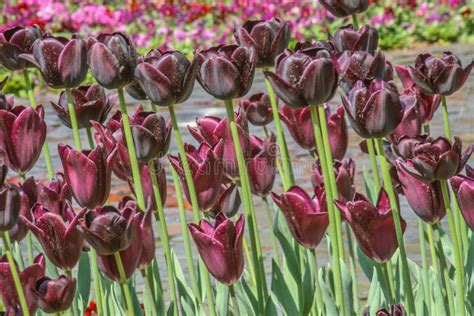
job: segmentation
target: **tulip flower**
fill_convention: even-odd
[[[272,133],[269,138],[263,140],[255,136],[251,137],[250,155],[247,164],[250,186],[252,193],[262,197],[264,197],[268,195],[272,189],[276,175],[276,157],[278,149],[275,135]]]
[[[80,206],[90,209],[103,205],[108,198],[110,192],[111,176],[112,168],[116,154],[116,150],[112,150],[108,155],[104,146],[100,144],[92,150],[84,150],[80,152],[73,149],[69,145],[58,144],[59,155],[63,166],[65,178],[73,196]]]
[[[248,99],[241,99],[239,104],[245,114],[247,118],[250,123],[256,126],[265,126],[273,121],[273,114],[271,106],[270,99],[268,95],[264,93],[258,93],[253,95]]]
[[[33,295],[33,298],[39,308],[46,313],[57,313],[65,311],[71,306],[75,296],[76,290],[76,279],[62,275],[56,279],[52,279],[48,277],[44,277],[40,278],[34,282],[34,285],[31,290]]]
[[[22,287],[26,298],[27,304],[30,314],[34,315],[37,309],[32,288],[34,288],[36,281],[44,276],[45,272],[45,262],[44,255],[41,254],[34,258],[34,262],[30,266],[26,267],[23,271],[19,271],[19,275]],[[5,255],[0,258],[0,292],[3,304],[6,309],[13,308],[17,308],[20,304],[12,274],[6,257]]]
[[[86,77],[88,69],[87,64],[87,46],[85,41],[74,37],[70,40],[60,37],[56,37],[48,36],[48,37],[37,39],[33,44],[31,50],[31,54],[21,54],[20,57],[29,62],[40,70],[47,85],[53,88],[73,88],[78,86],[83,82]]]
[[[11,188],[6,188],[0,191],[0,232],[8,231],[14,227],[18,220],[21,204],[21,198],[20,193],[17,189]]]
[[[343,53],[345,51],[363,51],[372,52],[376,50],[378,45],[379,36],[377,30],[373,27],[366,25],[362,26],[358,31],[354,29],[353,25],[347,25],[341,27],[337,30],[332,38],[332,42],[334,43],[335,47],[339,53]]]
[[[408,90],[409,91],[405,90],[403,94],[400,97],[400,101],[404,110],[402,119],[401,121],[390,136],[392,138],[399,138],[403,136],[411,137],[415,137],[421,133],[422,129],[422,123],[419,111],[419,105],[418,98]]]
[[[214,218],[221,212],[230,218],[237,214],[241,204],[241,200],[237,185],[232,182],[228,184],[222,184],[217,201],[214,207],[208,214]]]
[[[380,192],[375,206],[366,198],[363,195],[356,193],[351,201],[346,203],[336,200],[335,204],[340,211],[345,220],[349,223],[361,249],[366,256],[380,263],[384,263],[391,259],[398,247],[395,230],[395,225],[388,197],[386,191],[382,188]],[[400,217],[402,230],[404,232],[406,228],[406,222]]]
[[[357,82],[347,96],[342,95],[342,101],[350,122],[353,128],[360,137],[367,138],[380,138],[392,133],[402,120],[403,116],[403,109],[399,94],[393,82],[385,82],[378,79],[374,79],[367,85],[360,81]]]
[[[410,206],[417,215],[419,217],[424,221],[431,224],[439,223],[446,213],[443,200],[440,183],[437,181],[430,183],[426,183],[416,178],[408,172],[401,166],[399,160],[396,163],[398,174],[398,178],[401,184],[403,192]]]
[[[152,262],[155,257],[155,250],[156,250],[154,233],[152,220],[153,210],[149,208],[147,212],[138,212],[139,222],[138,226],[140,231],[139,235],[136,238],[140,240],[142,244],[142,251],[140,256],[139,265],[140,269],[144,269]]]
[[[19,173],[24,174],[31,170],[41,154],[41,150],[46,138],[46,125],[44,119],[44,110],[40,104],[36,109],[19,105],[14,107],[11,111],[0,110],[0,153],[3,149],[4,154],[3,157],[6,161],[7,166]]]
[[[67,202],[71,202],[72,197],[63,173],[56,173],[55,177],[46,185],[40,182],[37,187],[37,202],[42,205],[53,213],[57,214],[61,214],[66,206]]]
[[[141,87],[137,80],[133,79],[131,83],[127,84],[125,87],[126,92],[134,99],[136,100],[143,101],[148,99],[147,95],[145,93]],[[143,58],[139,56],[138,63],[142,62]]]
[[[467,224],[471,230],[474,230],[474,203],[473,205],[474,197],[474,174],[473,169],[466,165],[466,175],[460,175],[452,177],[450,181],[457,200],[462,214]]]
[[[243,46],[254,48],[257,54],[256,67],[273,67],[276,57],[286,49],[290,40],[290,28],[289,23],[277,18],[273,18],[270,20],[249,20],[243,23],[243,25],[236,30],[235,36],[238,43]]]
[[[290,231],[297,242],[306,248],[315,249],[322,239],[327,229],[329,222],[325,193],[322,188],[316,188],[315,195],[311,198],[300,186],[293,186],[286,192],[280,195],[272,193],[272,198],[285,217]]]
[[[0,164],[0,187],[1,189],[4,185],[7,175],[8,171],[8,167],[6,165],[2,164]]]
[[[74,107],[79,129],[92,127],[91,121],[96,121],[102,123],[104,122],[113,105],[106,96],[104,89],[97,85],[92,85],[88,86],[82,86],[76,89],[71,89],[72,98],[73,98],[72,102]],[[68,101],[66,92],[62,91],[60,95],[58,103],[51,102],[51,104],[61,122],[67,127],[72,128],[70,116],[68,108]]]
[[[377,316],[406,316],[407,314],[402,304],[398,303],[399,304],[395,304],[391,305],[390,313],[384,308],[379,309],[375,314]],[[366,308],[363,313],[362,316],[370,316],[370,309]]]
[[[235,283],[240,277],[244,268],[244,258],[242,243],[245,222],[242,214],[235,224],[223,214],[219,213],[216,218],[214,226],[206,220],[202,220],[198,224],[189,224],[188,226],[194,241],[202,259],[208,270],[219,282],[228,285]]]
[[[141,179],[144,198],[147,203],[147,209],[157,210],[157,207],[154,195],[152,179],[150,173],[150,169],[148,165],[141,166]],[[164,206],[166,201],[167,195],[167,186],[166,171],[163,164],[157,159],[153,161],[154,169],[158,184],[158,188],[160,192],[162,206]],[[133,180],[128,179],[129,185],[135,195]]]
[[[20,188],[14,188],[18,189],[20,193],[20,198],[21,202],[20,203],[19,216],[17,221],[15,225],[8,231],[11,242],[20,242],[25,238],[29,231],[28,227],[26,223],[23,219],[25,216],[28,220],[32,220],[32,215],[30,211],[31,206],[32,206],[26,193]]]
[[[338,85],[338,76],[336,66],[327,50],[318,48],[308,48],[293,52],[288,50],[278,56],[276,63],[276,73],[265,71],[264,73],[266,77],[270,82],[279,98],[292,107],[297,108],[305,107],[309,105],[320,105],[331,100],[334,95]]]
[[[113,33],[102,33],[95,37],[88,38],[88,51],[87,62],[91,70],[93,76],[100,85],[108,89],[115,89],[123,87],[134,80],[134,74],[138,59],[135,47],[127,35],[119,32]]]
[[[77,228],[77,223],[79,218],[83,214],[75,215],[70,204],[59,213],[53,213],[41,204],[36,204],[31,210],[33,217],[33,221],[29,221],[26,217],[22,217],[31,231],[36,237],[41,245],[47,257],[53,265],[64,270],[71,270],[75,267],[79,260],[82,248],[83,240],[83,236]]]
[[[175,51],[169,51],[163,52],[157,49],[149,52],[138,65],[135,71],[135,79],[147,97],[155,104],[159,106],[168,106],[186,101],[189,97],[193,89],[197,67],[197,61],[190,62],[182,53]]]
[[[224,170],[222,160],[223,151],[224,147],[223,142],[220,142],[212,148],[208,143],[204,142],[197,148],[189,144],[185,144],[186,155],[189,163],[196,192],[200,210],[207,212],[213,208],[218,198],[223,178]],[[191,201],[190,196],[185,177],[184,170],[182,166],[181,157],[168,155],[171,164],[178,174],[180,178],[187,200]]]
[[[462,87],[466,81],[474,64],[474,60],[463,69],[460,59],[450,52],[445,52],[442,58],[436,57],[429,54],[421,54],[417,56],[414,66],[409,66],[408,70],[412,80],[413,80],[423,93],[430,95],[439,94],[444,96],[451,95]]]
[[[222,45],[197,52],[195,57],[198,64],[197,79],[206,92],[218,99],[226,101],[244,96],[249,90],[252,84],[254,76],[257,57],[257,53],[253,47],[248,48],[236,45]]]
[[[30,63],[20,57],[21,54],[31,53],[31,48],[33,43],[44,35],[44,31],[36,25],[28,27],[16,26],[7,29],[0,33],[0,64],[12,71],[19,70],[32,66]]]
[[[339,200],[346,202],[351,200],[355,192],[354,182],[355,170],[355,163],[350,157],[348,160],[342,161],[338,160],[334,160],[334,172],[336,179],[336,184],[339,195]],[[314,188],[323,187],[324,183],[323,175],[321,170],[321,166],[319,160],[313,164],[312,169],[311,181]]]
[[[367,10],[370,1],[366,0],[319,0],[320,4],[325,8],[332,14],[337,17],[344,17],[349,16],[355,14],[362,13]]]

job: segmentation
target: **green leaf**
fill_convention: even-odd
[[[277,316],[278,314],[277,308],[275,304],[271,295],[270,295],[267,300],[266,304],[265,305],[264,316]]]
[[[243,279],[240,280],[242,281],[235,283],[234,284],[234,288],[238,303],[239,307],[240,314],[243,316],[245,315],[246,316],[257,315],[256,311],[252,305],[253,304],[247,294],[242,285]]]
[[[363,171],[364,181],[364,182],[367,198],[375,205],[378,193],[378,192],[375,191],[375,187],[373,179],[374,178],[370,175],[369,174],[367,170],[364,165]]]
[[[434,305],[434,311],[436,311],[436,315],[439,316],[445,316],[448,314],[447,311],[443,297],[444,297],[443,292],[441,286],[441,282],[434,271],[430,268],[430,281],[432,292],[432,298]]]
[[[77,291],[77,295],[83,304],[78,306],[83,309],[89,303],[90,289],[92,280],[91,275],[91,266],[89,260],[89,256],[87,252],[82,252],[80,257],[78,266]]]
[[[347,309],[352,309],[353,303],[352,280],[351,274],[348,270],[344,261],[340,259],[341,272],[343,291],[343,302],[345,305]]]
[[[220,316],[227,316],[228,314],[229,300],[229,290],[228,286],[225,285],[219,282],[218,282],[217,286],[216,297],[216,306],[217,314]]]
[[[181,299],[181,305],[185,301],[192,311],[194,311],[193,314],[188,315],[195,315],[196,309],[195,298],[192,290],[187,284],[186,279],[180,265],[178,264],[178,260],[174,252],[172,250],[173,263],[174,265],[177,284],[178,293]]]
[[[311,269],[308,267],[311,265],[307,265],[307,268],[304,273],[303,280],[303,302],[304,304],[303,315],[308,315],[310,311],[315,300],[315,281],[313,281],[317,278],[318,272],[319,271],[315,271],[316,276],[315,274],[313,277]],[[308,259],[311,260],[312,258]]]
[[[338,315],[338,312],[336,303],[334,295],[333,296],[332,291],[329,287],[329,282],[324,281],[328,278],[327,274],[329,273],[326,267],[322,267],[319,272],[319,276],[318,274],[320,285],[324,303],[325,303],[325,312],[323,311],[322,315]]]
[[[374,272],[375,271],[381,268],[376,264],[377,263],[365,255],[361,249],[358,244],[356,246],[357,256],[361,269],[369,280],[372,280]]]
[[[294,299],[288,287],[288,285],[284,278],[283,274],[280,269],[277,263],[273,259],[272,264],[272,283],[271,287],[272,291],[275,295],[280,305],[287,315],[301,315],[298,309]]]

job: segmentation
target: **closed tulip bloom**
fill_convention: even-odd
[[[128,36],[119,32],[113,33],[102,33],[95,37],[88,38],[88,52],[87,61],[94,77],[100,85],[108,89],[115,89],[123,87],[130,83],[134,78],[134,74],[138,59],[135,47]]]
[[[145,200],[147,204],[146,207],[155,211],[157,210],[157,207],[153,189],[153,183],[151,178],[149,165],[143,165],[140,170],[141,176],[142,188]],[[160,193],[161,201],[162,206],[164,206],[166,201],[167,195],[167,186],[166,171],[164,165],[157,159],[153,161],[155,173],[158,183],[158,188]],[[135,194],[135,190],[133,180],[129,178],[128,182],[130,187]]]
[[[103,205],[108,198],[110,191],[111,177],[112,167],[115,159],[116,149],[107,155],[105,147],[100,144],[92,150],[84,150],[80,152],[73,149],[67,145],[60,144],[58,147],[59,154],[63,167],[66,180],[73,196],[80,206],[90,209]]]
[[[32,66],[30,63],[20,57],[21,54],[31,53],[31,47],[36,40],[44,35],[44,31],[36,25],[28,27],[17,26],[9,28],[0,33],[0,64],[12,71],[19,70]]]
[[[463,216],[467,224],[471,230],[474,230],[474,174],[473,169],[466,165],[466,175],[460,175],[452,177],[450,181]]]
[[[378,309],[380,310],[376,311],[375,316],[405,316],[407,315],[405,310],[402,304],[398,303],[391,305],[390,313],[389,311],[388,311],[384,308]],[[363,313],[363,316],[370,316],[370,310],[367,306]]]
[[[362,13],[367,10],[369,4],[369,0],[319,0],[320,4],[328,10],[332,14],[337,17],[345,17],[354,14]]]
[[[79,129],[92,127],[91,121],[96,121],[102,123],[104,122],[113,105],[106,96],[103,88],[96,84],[88,86],[82,86],[76,89],[71,89],[73,100],[73,104]],[[60,95],[58,103],[51,102],[51,104],[61,122],[67,127],[72,128],[68,106],[68,101],[66,92],[62,91]]]
[[[399,94],[393,82],[386,82],[375,78],[370,84],[366,85],[361,81],[358,81],[347,96],[342,95],[342,101],[350,122],[353,128],[360,137],[367,138],[378,138],[386,136],[393,132],[402,120],[403,116],[403,109]]]
[[[311,198],[300,186],[293,186],[286,192],[280,195],[272,193],[273,200],[280,209],[285,217],[290,231],[297,242],[306,248],[315,249],[322,239],[327,229],[329,222],[324,190],[320,188],[315,189],[315,195]]]
[[[142,244],[142,250],[138,266],[142,269],[146,268],[153,260],[155,257],[155,250],[156,250],[154,233],[153,228],[153,210],[149,208],[147,212],[138,212],[139,222],[139,228],[140,232],[136,238],[140,240]]]
[[[336,66],[333,61],[330,54],[327,50],[318,48],[308,48],[293,52],[288,50],[278,56],[276,62],[276,73],[265,71],[264,74],[270,82],[279,98],[292,107],[297,108],[305,107],[309,105],[320,105],[331,100],[334,95],[338,85],[338,76]]]
[[[39,183],[37,187],[37,202],[52,212],[57,214],[61,214],[67,204],[67,201],[71,202],[72,196],[64,176],[64,174],[58,172],[52,180],[47,184]]]
[[[276,175],[276,157],[278,150],[276,143],[276,138],[273,133],[266,139],[261,139],[256,136],[251,137],[250,155],[247,164],[250,186],[252,193],[262,197],[267,196],[270,192],[272,190]]]
[[[276,57],[286,49],[290,40],[290,28],[289,23],[277,18],[273,18],[269,20],[249,20],[243,23],[243,25],[236,30],[235,36],[238,43],[243,46],[252,47],[255,49],[257,56],[256,67],[273,67]]]
[[[224,101],[242,97],[248,92],[252,84],[254,76],[257,57],[254,47],[244,47],[236,45],[222,45],[197,52],[195,56],[198,64],[197,79],[206,92],[216,98]]]
[[[32,206],[29,201],[28,196],[21,189],[19,190],[20,194],[21,202],[20,206],[19,215],[18,219],[15,225],[8,231],[11,242],[20,242],[25,238],[29,231],[27,224],[23,219],[25,216],[28,220],[32,220],[32,215],[30,209]]]
[[[20,193],[17,189],[11,188],[6,188],[0,191],[0,231],[8,231],[14,227],[18,220],[21,207],[21,198]]]
[[[332,38],[332,42],[333,42],[336,48],[339,53],[343,53],[345,51],[363,51],[372,52],[377,50],[379,37],[377,30],[373,27],[366,25],[362,26],[358,31],[354,29],[353,25],[347,25],[341,27],[337,30]]]
[[[388,197],[386,191],[382,188],[380,192],[375,206],[366,198],[363,195],[356,193],[351,201],[346,203],[336,200],[335,203],[344,218],[350,225],[359,245],[366,256],[380,263],[384,263],[391,259],[398,247],[395,230],[395,225]],[[406,222],[401,217],[401,224],[403,233],[406,228]]]
[[[185,149],[197,195],[199,209],[207,213],[213,208],[218,198],[224,173],[222,160],[223,148],[223,143],[219,142],[216,146],[212,147],[208,143],[202,142],[198,148],[185,143]],[[181,159],[175,156],[169,155],[170,163],[177,172],[181,180],[184,191],[188,201],[191,201],[188,187],[186,181]]]
[[[163,52],[157,49],[149,52],[137,66],[135,73],[135,79],[147,97],[154,103],[159,106],[168,106],[186,101],[189,97],[193,89],[197,68],[197,64],[196,60],[190,62],[181,52],[175,51],[169,51]]]
[[[422,123],[419,111],[419,104],[418,99],[415,94],[410,93],[406,94],[407,90],[400,96],[400,101],[404,110],[403,111],[403,116],[401,121],[390,136],[392,138],[399,138],[403,136],[411,137],[415,137],[422,133]]]
[[[36,280],[32,289],[33,298],[39,308],[46,313],[57,313],[65,311],[72,305],[76,291],[76,279],[62,275],[56,279],[52,279],[48,277],[43,277]]]
[[[188,226],[199,253],[209,272],[220,282],[227,285],[235,283],[241,277],[244,267],[244,257],[242,243],[245,221],[241,214],[235,224],[228,218],[224,214],[220,213],[216,218],[214,226],[206,220],[201,220],[198,224],[189,224]]]
[[[7,165],[18,173],[23,174],[30,171],[40,156],[42,147],[46,137],[46,125],[44,119],[44,110],[40,104],[36,109],[19,105],[14,107],[11,111],[0,110],[0,152],[2,149],[4,153],[3,157],[6,161]]]
[[[217,201],[214,207],[208,214],[214,218],[221,212],[228,217],[232,217],[237,214],[241,204],[241,200],[237,185],[232,182],[228,184],[222,184]]]
[[[334,162],[334,173],[336,177],[336,182],[337,190],[339,194],[339,200],[346,202],[351,200],[355,192],[354,182],[355,172],[355,162],[350,158],[344,161],[336,160]],[[311,181],[314,188],[323,187],[324,183],[323,175],[321,170],[321,166],[319,160],[313,164],[312,169]]]
[[[45,38],[36,40],[31,49],[31,54],[21,54],[20,57],[31,63],[40,70],[47,85],[53,88],[73,88],[78,86],[83,82],[86,77],[88,69],[87,64],[87,46],[85,41],[74,36],[70,41],[62,37],[54,37],[50,36]]]
[[[463,69],[460,59],[450,52],[444,52],[443,57],[439,58],[428,54],[421,54],[417,56],[414,66],[410,66],[407,68],[412,79],[420,89],[424,93],[429,95],[438,94],[446,96],[452,94],[461,88],[466,81],[474,64],[474,61],[470,61],[472,62]]]
[[[264,93],[258,93],[253,95],[248,99],[241,99],[239,104],[245,114],[247,118],[250,123],[256,126],[265,126],[273,121],[273,114],[271,106],[270,99],[268,95]]]

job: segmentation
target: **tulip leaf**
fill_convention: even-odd
[[[439,229],[437,230],[439,231],[441,236],[440,236],[443,246],[444,253],[446,257],[452,265],[455,265],[455,261],[454,257],[453,246],[450,238],[443,229],[439,223],[438,225]]]
[[[370,176],[367,170],[364,165],[363,171],[364,181],[364,182],[367,198],[375,205],[378,193],[377,191],[376,193],[374,182],[372,176]]]
[[[339,315],[335,299],[333,292],[330,288],[330,283],[332,282],[326,282],[327,279],[329,279],[329,275],[330,273],[326,267],[322,267],[318,273],[319,281],[321,287],[321,291],[323,299],[325,306],[325,313],[323,309],[323,315]]]
[[[427,299],[425,291],[423,286],[422,285],[425,280],[422,277],[422,282],[418,288],[418,290],[415,296],[415,307],[416,315],[425,316],[429,316],[429,310],[428,305],[430,301],[428,300]],[[425,281],[429,282],[429,279]]]
[[[357,257],[361,268],[364,273],[369,280],[372,280],[374,272],[375,271],[380,270],[380,269],[379,265],[375,264],[377,263],[371,259],[365,255],[365,254],[361,249],[359,245],[357,243],[356,249],[357,253]]]
[[[272,297],[272,295],[270,295],[267,300],[267,301],[265,305],[264,315],[267,316],[277,316],[278,314],[277,308]]]
[[[242,278],[240,283],[241,283],[243,289],[246,295],[246,296],[250,302],[252,307],[253,307],[255,313],[257,313],[258,309],[258,302],[256,297],[254,293],[246,280]]]
[[[80,257],[78,266],[77,291],[77,295],[84,305],[82,307],[83,309],[89,301],[91,281],[91,266],[89,262],[89,256],[87,252],[82,252]],[[81,308],[80,304],[78,308]]]
[[[227,316],[228,314],[229,298],[229,290],[228,286],[225,285],[219,282],[218,282],[217,286],[216,297],[216,306],[217,314],[220,316]]]
[[[314,281],[318,275],[318,271],[314,271],[315,275],[313,277],[311,269],[308,267],[311,265],[307,265],[307,267],[304,273],[302,285],[303,287],[303,315],[308,315],[311,308],[315,300],[315,281]],[[308,259],[309,260],[313,260],[312,255],[310,255]],[[310,251],[306,251],[307,254]]]
[[[351,275],[344,261],[341,259],[340,261],[342,282],[343,290],[343,304],[349,308],[353,306],[352,279]]]
[[[135,316],[136,315],[142,315],[143,313],[143,311],[141,307],[140,302],[137,295],[135,283],[133,276],[132,276],[128,282],[128,285],[130,289],[132,302]]]
[[[300,315],[300,313],[286,281],[281,270],[277,263],[273,259],[272,264],[272,282],[271,287],[272,291],[275,295],[280,305],[285,312],[286,315]]]
[[[430,281],[432,292],[432,299],[434,303],[434,311],[436,311],[436,315],[442,316],[446,316],[447,314],[447,309],[445,303],[443,291],[441,286],[441,282],[436,273],[431,269],[430,270]]]
[[[470,298],[471,305],[472,304],[474,304],[474,249],[474,239],[471,232],[469,232],[468,237],[469,243],[469,247],[468,252],[466,256],[465,270],[466,276],[466,288],[468,292],[468,298]]]
[[[379,281],[379,275],[374,268],[373,278],[372,278],[367,301],[367,306],[369,309],[369,315],[376,315],[376,311],[383,307],[385,303],[385,298],[383,294],[383,292],[381,288],[381,284]]]
[[[182,305],[184,300],[188,305],[192,307],[192,310],[196,310],[195,298],[193,294],[193,291],[188,286],[183,272],[180,265],[178,263],[178,259],[175,254],[176,253],[172,252],[173,261],[173,265],[175,269],[175,273],[176,277],[178,293],[181,298],[182,303]]]
[[[152,261],[152,262],[149,268],[151,270],[153,275],[154,291],[155,296],[154,301],[156,302],[157,306],[157,312],[159,315],[163,315],[165,311],[165,306],[163,290],[158,265],[156,258]],[[175,268],[176,270],[176,266],[172,266]]]
[[[234,288],[237,299],[239,306],[239,310],[241,315],[247,315],[249,316],[258,314],[256,308],[256,306],[253,306],[252,300],[255,300],[255,298],[251,299],[246,292],[244,288],[243,283],[246,281],[242,278],[241,281],[234,283]]]

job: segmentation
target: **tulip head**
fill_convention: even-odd
[[[405,90],[403,94],[400,95],[400,101],[404,110],[402,119],[400,123],[389,137],[389,138],[394,139],[398,139],[404,136],[411,137],[415,137],[421,134],[422,130],[422,122],[419,108],[419,102],[417,96],[413,94],[411,90]]]
[[[273,121],[273,114],[271,106],[270,99],[268,95],[264,93],[258,93],[253,95],[248,99],[240,99],[240,106],[245,114],[247,118],[250,123],[256,126],[265,126]]]
[[[36,280],[32,289],[33,298],[39,308],[46,313],[56,313],[66,311],[72,304],[76,291],[76,279],[62,275],[55,280],[45,276]]]
[[[209,215],[215,218],[219,213],[224,213],[228,218],[232,217],[237,214],[241,204],[241,200],[237,185],[232,182],[228,184],[222,184],[218,198],[216,203],[213,209],[209,213]]]
[[[355,174],[355,162],[350,158],[344,161],[336,160],[334,162],[334,173],[336,177],[336,184],[339,195],[339,200],[346,202],[351,200],[355,192],[354,180]],[[313,164],[312,169],[312,173],[311,180],[314,188],[323,187],[324,183],[323,175],[321,169],[320,161],[318,160]]]
[[[250,186],[252,193],[263,197],[267,196],[270,192],[272,190],[276,175],[276,158],[278,150],[276,143],[276,136],[272,133],[269,138],[264,140],[254,136],[251,137],[250,154],[247,164]]]
[[[6,188],[0,191],[0,232],[8,231],[13,228],[16,224],[18,220],[20,212],[21,206],[21,198],[20,193],[17,189],[13,188]]]
[[[367,25],[363,25],[359,30],[355,30],[354,25],[347,25],[341,27],[337,30],[332,38],[332,42],[339,53],[343,53],[345,51],[363,51],[372,52],[377,50],[379,37],[377,30],[373,27]]]
[[[370,1],[366,0],[319,0],[320,4],[329,11],[333,15],[340,18],[348,16],[355,14],[362,13],[367,10]]]
[[[295,142],[301,147],[309,151],[315,149],[316,146],[314,136],[313,127],[310,114],[310,110],[308,107],[300,109],[295,109],[285,104],[280,107],[279,113],[280,119],[284,122],[292,137]]]
[[[9,28],[0,33],[0,64],[12,71],[19,70],[32,66],[30,63],[20,57],[21,54],[31,53],[31,47],[36,40],[44,36],[44,31],[36,25],[28,27],[17,26]]]
[[[64,174],[60,173],[56,173],[55,177],[47,184],[39,183],[37,187],[37,202],[42,205],[48,209],[52,212],[57,214],[61,214],[66,206],[67,202],[71,202],[72,196],[66,181]]]
[[[467,224],[471,230],[474,230],[474,174],[473,169],[466,165],[466,175],[460,175],[452,177],[450,181],[453,189],[462,214]]]

